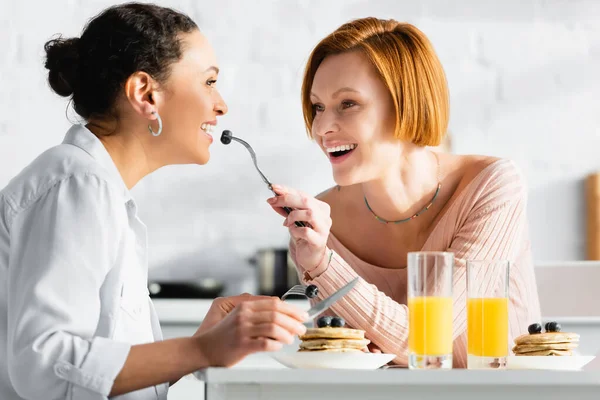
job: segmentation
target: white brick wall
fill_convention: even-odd
[[[315,194],[332,184],[328,163],[305,137],[299,101],[300,77],[307,55],[319,39],[349,19],[371,15],[413,22],[430,36],[446,68],[452,95],[451,131],[455,153],[480,153],[513,158],[522,166],[530,185],[529,215],[536,261],[584,258],[584,211],[582,179],[589,173],[600,168],[600,1],[486,0],[422,0],[348,1],[234,0],[214,2],[175,0],[159,2],[184,10],[193,16],[216,48],[223,71],[220,78],[220,88],[229,105],[230,114],[221,119],[220,129],[228,128],[254,145],[261,166],[271,179]],[[143,180],[134,191],[149,232],[153,268],[182,254],[203,264],[202,254],[210,253],[212,266],[225,257],[214,257],[214,250],[225,248],[232,258],[249,256],[258,246],[285,245],[288,237],[279,217],[272,212],[264,200],[270,195],[253,169],[247,151],[237,144],[226,148],[216,141],[209,166],[168,167]],[[0,187],[44,149],[59,142],[70,123],[65,116],[66,101],[50,92],[42,64],[42,44],[53,34],[77,35],[87,19],[113,2],[86,0],[19,1],[0,0]]]

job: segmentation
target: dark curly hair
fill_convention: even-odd
[[[127,3],[108,8],[89,21],[80,38],[66,38],[58,37],[47,42],[44,47],[46,54],[45,67],[49,70],[48,79],[51,88],[59,95],[65,97],[71,96],[75,111],[85,119],[115,115],[114,108],[115,101],[126,80],[137,71],[144,71],[163,84],[170,74],[170,65],[182,57],[182,46],[179,33],[188,33],[199,28],[190,17],[172,9],[149,4]]]

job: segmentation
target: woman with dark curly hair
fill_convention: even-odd
[[[227,112],[227,107],[215,86],[219,69],[211,46],[190,18],[171,9],[145,4],[125,4],[109,8],[90,21],[79,38],[50,40],[45,46],[49,85],[59,95],[71,98],[75,110],[87,123],[70,127],[62,144],[45,151],[20,173],[0,193],[0,361],[0,396],[1,400],[96,399],[166,399],[168,383],[206,366],[231,366],[253,352],[276,350],[304,331],[305,313],[275,298],[244,295],[216,300],[194,337],[162,340],[159,323],[147,290],[147,256],[146,228],[139,218],[129,190],[146,175],[168,164],[207,164],[215,120]]]

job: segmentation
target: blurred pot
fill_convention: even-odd
[[[295,285],[300,283],[295,265],[291,257],[287,248],[267,248],[263,249],[259,249],[253,257],[249,261],[256,269],[259,294],[264,295],[281,297],[288,289]]]

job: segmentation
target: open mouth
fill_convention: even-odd
[[[336,158],[341,157],[350,153],[357,147],[357,144],[346,144],[348,145],[335,146],[337,147],[326,148],[327,153],[333,158]]]
[[[204,123],[201,125],[201,129],[206,133],[209,134],[209,135],[213,133],[215,126],[211,124]]]

